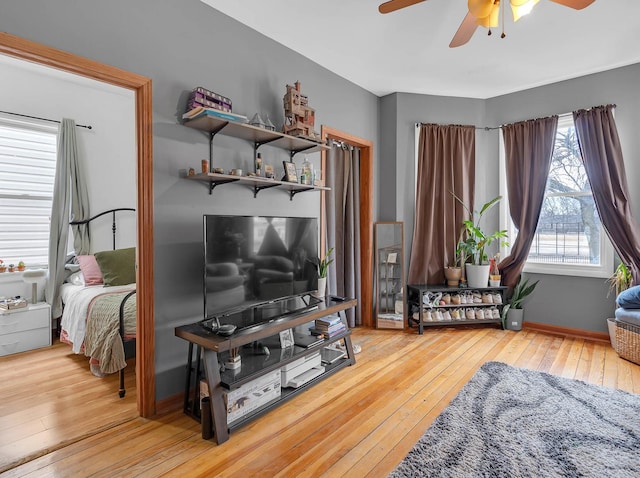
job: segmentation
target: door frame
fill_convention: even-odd
[[[137,171],[137,263],[136,278],[137,300],[136,379],[138,413],[143,417],[152,417],[155,413],[155,363],[153,256],[153,175],[147,173],[153,170],[152,151],[152,86],[149,78],[6,33],[0,31],[0,54],[21,59],[131,90],[135,93],[136,115]]]
[[[361,289],[362,303],[360,304],[362,326],[373,327],[373,190],[373,173],[374,169],[373,158],[373,142],[327,126],[321,125],[321,136],[325,145],[331,139],[347,143],[360,149],[360,237],[361,259]],[[326,232],[325,195],[323,192],[321,202],[321,230]],[[321,154],[321,170],[326,172],[327,151],[323,150]],[[321,250],[326,250],[324,242],[324,232],[321,236]]]

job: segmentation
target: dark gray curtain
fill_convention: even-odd
[[[628,267],[633,276],[634,284],[640,284],[640,228],[632,215],[628,197],[628,188],[622,152],[616,125],[613,115],[613,105],[609,105],[574,111],[573,116],[579,145],[599,216],[605,230],[622,262]]]
[[[421,124],[419,134],[415,218],[409,266],[408,284],[444,284],[444,269],[446,265],[454,266],[456,245],[461,231],[463,221],[469,218],[464,208],[455,198],[452,193],[459,197],[472,211],[475,186],[475,126]]]
[[[352,297],[358,299],[358,307],[346,311],[350,328],[361,323],[361,272],[360,227],[360,203],[359,199],[360,183],[360,150],[355,147],[333,141],[327,155],[326,176],[326,185],[332,189],[326,193],[327,248],[334,247],[334,263],[329,267],[327,283],[328,293],[346,297]]]
[[[88,195],[77,147],[76,134],[76,126],[74,120],[64,118],[61,122],[58,135],[56,168],[49,240],[49,262],[48,267],[49,275],[45,291],[46,302],[52,306],[52,317],[56,318],[62,316],[62,306],[59,294],[60,287],[65,277],[65,269],[70,221],[90,218]],[[87,225],[74,232],[74,248],[77,255],[90,253],[90,239]]]
[[[512,245],[511,254],[499,264],[503,284],[511,288],[516,284],[526,261],[535,233],[544,198],[545,189],[554,147],[558,116],[551,117],[530,120],[508,125],[502,127],[505,148],[507,185],[510,214],[518,233],[515,239],[511,238]]]

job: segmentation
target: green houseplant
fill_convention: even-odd
[[[318,274],[318,288],[317,297],[323,297],[325,296],[327,276],[328,270],[329,265],[334,261],[331,256],[335,248],[331,247],[326,252],[323,258],[318,260],[316,266]]]
[[[615,292],[616,297],[624,290],[628,289],[632,285],[633,279],[631,273],[627,267],[624,263],[620,263],[615,270],[614,274],[608,279],[609,285],[610,283],[609,293]]]
[[[607,297],[613,292],[617,298],[620,293],[633,285],[633,277],[627,266],[621,262],[616,268],[613,275],[608,279],[609,285],[609,290]],[[616,327],[615,318],[607,318],[607,325],[608,331],[610,338],[610,342],[614,350],[617,350],[616,337]]]
[[[469,287],[485,287],[488,285],[489,273],[489,265],[486,263],[487,259],[486,248],[494,242],[508,237],[507,230],[498,230],[491,233],[485,232],[481,227],[481,222],[484,215],[493,207],[500,202],[503,196],[497,196],[483,205],[479,211],[477,210],[472,211],[460,198],[454,194],[455,199],[465,208],[471,218],[463,221],[462,230],[458,244],[457,253],[465,260],[471,261],[466,264],[467,277]],[[503,246],[508,246],[508,242],[503,240],[499,244]]]
[[[539,281],[536,281],[529,285],[529,278],[523,281],[521,276],[520,276],[516,285],[513,290],[509,303],[505,305],[502,311],[502,318],[503,328],[513,330],[521,330],[523,321],[524,311],[522,307],[522,303],[524,299],[533,293]]]

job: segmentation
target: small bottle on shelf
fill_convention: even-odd
[[[501,277],[498,265],[499,258],[499,254],[496,254],[490,261],[489,283],[491,287],[496,287],[500,285]]]
[[[302,165],[302,173],[301,177],[304,177],[304,181],[300,181],[304,184],[313,185],[314,181],[313,176],[313,165],[305,155],[305,159]]]
[[[255,172],[257,176],[261,176],[262,170],[262,160],[261,153],[257,153],[255,163]]]

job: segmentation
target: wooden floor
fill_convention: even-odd
[[[640,366],[621,360],[608,343],[561,337],[527,330],[516,332],[484,327],[427,329],[422,337],[411,331],[355,329],[353,342],[362,346],[356,365],[343,370],[243,428],[232,433],[229,441],[219,446],[201,439],[199,424],[177,411],[152,420],[138,418],[59,449],[4,473],[3,477],[42,476],[153,477],[162,476],[189,477],[234,476],[295,477],[299,476],[356,477],[384,477],[398,464],[436,417],[483,363],[493,360],[640,394]],[[78,406],[78,422],[88,420]]]
[[[126,395],[122,400],[118,396],[118,373],[102,378],[95,377],[89,370],[88,358],[73,353],[68,345],[56,341],[54,346],[0,358],[0,473],[10,467],[68,444],[137,417],[135,377],[135,360],[129,361],[125,376]]]

